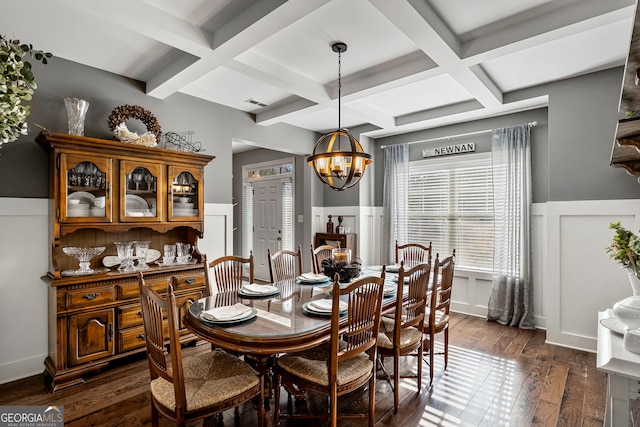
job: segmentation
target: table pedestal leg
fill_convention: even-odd
[[[273,371],[275,364],[276,357],[273,355],[261,355],[245,354],[244,357],[245,361],[257,371],[264,378],[265,394],[266,395],[265,402],[265,407],[269,410],[269,399],[271,399],[273,395]]]

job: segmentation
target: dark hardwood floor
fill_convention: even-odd
[[[444,371],[442,356],[436,356],[434,385],[429,389],[428,367],[424,364],[422,393],[417,395],[415,379],[403,379],[401,383],[400,408],[396,415],[392,410],[393,395],[388,383],[379,379],[376,388],[376,427],[395,426],[411,427],[440,426],[602,426],[605,408],[606,376],[595,368],[595,354],[544,344],[545,332],[511,328],[470,316],[454,314],[452,318],[449,367]],[[53,394],[47,393],[44,377],[39,375],[0,386],[0,405],[63,405],[66,427],[105,426],[150,426],[150,399],[147,361],[144,354],[88,377],[85,384]],[[224,426],[256,426],[255,410],[247,405],[242,407],[240,421],[235,423],[232,410],[224,414]],[[345,411],[366,408],[367,395],[353,395],[342,398],[339,403]],[[296,410],[315,409],[324,405],[324,400],[311,395],[307,401],[295,406]],[[185,357],[209,350],[209,344],[202,343],[183,349]],[[318,421],[283,421],[282,426],[319,426],[324,424]],[[366,420],[342,420],[340,426],[367,426]],[[415,358],[405,358],[403,369],[415,369]],[[286,393],[282,393],[282,408],[286,407]],[[172,425],[165,419],[161,419],[161,426]]]

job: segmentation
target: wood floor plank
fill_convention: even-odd
[[[416,379],[401,379],[400,410],[393,413],[392,389],[386,381],[378,380],[376,384],[376,427],[487,426],[601,426],[604,419],[606,376],[595,369],[595,354],[545,344],[544,330],[522,330],[475,317],[452,313],[449,365],[445,370],[443,356],[436,355],[434,385],[429,389],[429,369],[425,362],[423,369],[423,389],[416,394]],[[85,384],[52,394],[48,392],[42,374],[0,386],[0,405],[64,405],[65,425],[71,427],[100,426],[150,426],[150,401],[148,364],[145,357],[134,357],[113,365],[101,372],[87,376]],[[233,409],[223,414],[223,426],[228,427],[257,425],[256,411],[249,405],[242,405],[239,424],[235,423]],[[341,409],[351,411],[366,408],[368,396],[356,393],[340,400]],[[296,411],[326,411],[326,397],[314,396],[296,407]],[[318,427],[324,425],[323,420],[283,420],[282,427]],[[211,350],[207,342],[182,349],[186,358]],[[401,358],[402,372],[416,372],[415,358]],[[340,427],[359,427],[368,425],[366,420],[341,420]],[[443,339],[440,333],[435,342],[437,353],[443,349]],[[287,393],[282,393],[281,408],[287,405]],[[172,426],[169,421],[161,417],[160,426]],[[188,424],[193,427],[206,425],[201,421]],[[384,363],[390,367],[391,359]]]

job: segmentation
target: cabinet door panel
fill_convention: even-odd
[[[64,153],[59,156],[59,180],[60,186],[59,191],[60,195],[57,215],[59,216],[61,222],[69,223],[102,222],[111,222],[111,208],[112,162],[110,158],[99,156],[90,157]]]
[[[163,182],[162,165],[157,163],[153,163],[134,160],[122,160],[120,163],[120,221],[125,222],[160,222],[162,218],[163,193],[160,189],[159,183]]]
[[[114,324],[114,309],[109,309],[94,312],[75,315],[69,317],[69,356],[71,365],[77,365],[90,361],[110,356],[115,354],[113,342]]]
[[[171,194],[167,197],[168,213],[168,221],[198,221],[202,219],[203,199],[202,190],[203,182],[202,169],[185,166],[170,165],[168,168],[168,188]]]

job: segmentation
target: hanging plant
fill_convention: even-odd
[[[37,86],[35,82],[31,64],[25,57],[33,58],[46,65],[47,59],[52,57],[51,53],[35,50],[31,44],[21,44],[19,40],[10,40],[0,34],[0,147],[5,143],[15,141],[21,135],[27,135],[28,129],[26,120],[29,115],[30,106],[23,104],[23,101],[30,101]]]

